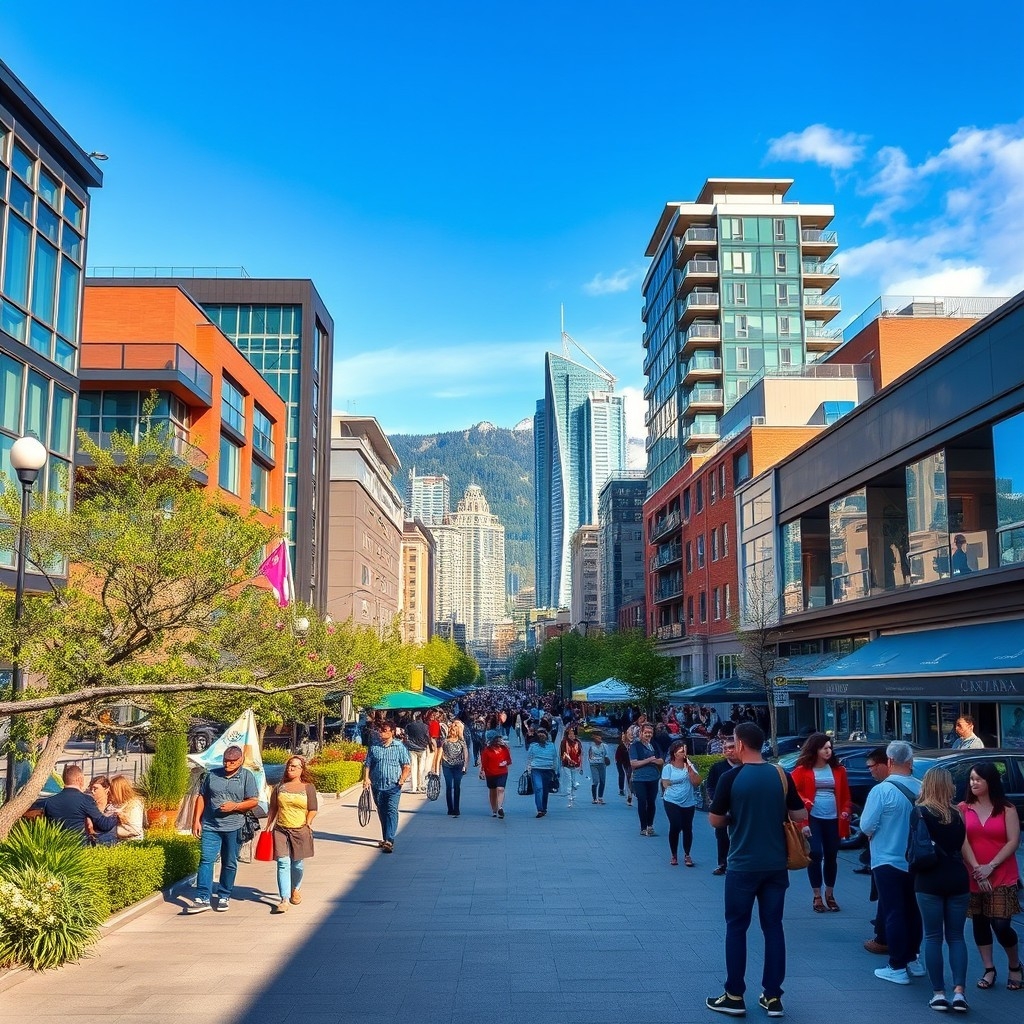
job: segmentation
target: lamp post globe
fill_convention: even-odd
[[[10,450],[9,457],[11,465],[23,486],[30,487],[34,483],[47,461],[47,453],[45,448],[36,437],[24,436],[15,441]]]

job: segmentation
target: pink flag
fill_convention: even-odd
[[[291,602],[293,595],[289,555],[286,541],[282,539],[262,563],[259,567],[258,574],[266,578],[281,608],[287,607]]]

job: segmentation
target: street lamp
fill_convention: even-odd
[[[12,693],[15,701],[25,688],[19,663],[20,643],[17,630],[23,613],[27,552],[27,542],[25,524],[29,512],[31,492],[40,472],[46,464],[47,454],[45,447],[34,437],[26,436],[20,438],[12,445],[9,456],[11,464],[22,486],[22,500],[17,541],[14,619],[15,630],[12,651]],[[15,777],[16,757],[13,745],[8,753],[5,802],[10,802],[15,796]]]

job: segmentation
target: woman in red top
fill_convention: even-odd
[[[813,896],[814,912],[840,911],[840,907],[834,897],[834,886],[837,878],[839,842],[850,835],[849,823],[851,800],[846,771],[835,759],[831,740],[826,734],[819,732],[811,735],[805,742],[791,775],[796,788],[810,816],[803,832],[810,838],[810,863],[807,869]],[[821,894],[824,881],[824,900]]]
[[[492,738],[482,752],[480,778],[486,780],[489,801],[493,817],[504,819],[503,801],[510,766],[512,765],[512,757],[509,747],[502,736],[498,735]]]
[[[568,781],[567,792],[569,805],[573,805],[574,797],[574,791],[579,788],[580,784],[577,780],[577,772],[582,773],[582,746],[577,737],[576,729],[572,726],[567,726],[560,745],[560,761],[562,768],[568,771]]]
[[[993,762],[979,762],[972,767],[964,802],[959,805],[968,832],[962,853],[970,874],[970,899],[968,912],[985,972],[976,986],[983,989],[992,988],[997,978],[993,955],[993,933],[1006,952],[1008,960],[1007,990],[1016,991],[1024,989],[1024,975],[1019,957],[1018,937],[1011,925],[1012,916],[1020,912],[1017,884],[1018,875],[1016,852],[1020,837],[1020,821],[1015,805],[1007,799],[998,769]]]

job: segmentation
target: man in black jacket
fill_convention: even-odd
[[[84,845],[89,838],[86,822],[91,822],[97,834],[113,833],[120,821],[117,815],[106,816],[100,811],[94,797],[85,791],[84,773],[79,765],[70,764],[63,769],[64,790],[46,799],[43,813],[47,819],[62,825],[66,829],[80,834]]]
[[[713,764],[709,770],[706,782],[706,788],[709,801],[713,801],[716,789],[722,777],[734,768],[738,766],[740,762],[736,759],[734,738],[731,731],[723,734],[722,738],[724,759]],[[716,840],[718,867],[711,873],[720,876],[725,875],[729,846],[728,828],[714,828]]]

